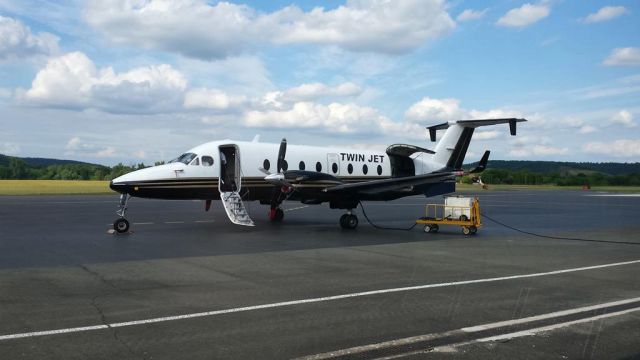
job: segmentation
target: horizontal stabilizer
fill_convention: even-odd
[[[465,120],[460,120],[449,122],[427,127],[428,131],[429,129],[430,140],[434,142],[436,141],[436,130],[447,129],[450,125],[457,124],[466,128],[474,128],[482,126],[495,125],[497,124],[508,123],[510,127],[510,135],[516,135],[516,124],[519,122],[523,122],[528,120],[521,118],[501,118],[499,119],[487,119]]]

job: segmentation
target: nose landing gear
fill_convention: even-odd
[[[114,230],[118,233],[124,233],[128,231],[130,226],[129,222],[125,218],[127,207],[128,199],[131,197],[127,194],[121,194],[119,205],[119,209],[115,212],[120,217],[114,221],[113,226]]]

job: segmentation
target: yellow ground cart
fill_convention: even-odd
[[[416,220],[416,223],[424,225],[424,232],[438,233],[440,225],[448,225],[461,226],[464,235],[470,235],[475,234],[482,225],[481,220],[479,203],[477,198],[453,196],[449,197],[445,197],[445,204],[426,204],[426,216]]]

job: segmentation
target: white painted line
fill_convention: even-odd
[[[167,224],[182,224],[185,222],[183,221],[168,221],[163,223]]]
[[[151,225],[155,223],[152,222],[135,222],[137,223],[133,223],[133,225]]]
[[[596,197],[640,197],[640,194],[636,193],[627,193],[623,194],[589,194],[583,196]]]
[[[614,267],[636,264],[640,263],[640,259],[631,261],[621,262],[543,272],[490,278],[432,284],[376,290],[322,297],[295,300],[219,310],[154,318],[101,325],[33,332],[3,335],[0,335],[0,341],[4,340],[29,337],[53,335],[63,333],[82,332],[92,330],[103,329],[107,327],[123,327],[204,317],[226,314],[284,307],[313,303],[392,293],[463,285],[494,282],[517,279],[538,277],[584,271]]]
[[[284,209],[285,213],[286,212],[297,210],[303,209],[309,207],[309,205],[305,205],[303,206],[292,208]]]
[[[572,309],[555,312],[518,319],[499,322],[494,323],[463,328],[460,330],[467,332],[475,332],[502,327],[509,326],[546,319],[563,316],[595,310],[607,307],[617,306],[640,301],[640,297],[617,301]]]
[[[516,338],[535,335],[542,332],[546,332],[574,325],[591,322],[608,318],[619,316],[633,312],[640,311],[640,307],[636,307],[611,313],[599,315],[581,319],[535,328],[504,334],[453,344],[433,348],[430,352],[452,352],[452,349],[459,347],[470,345],[476,343],[509,340]],[[420,350],[376,359],[379,360],[395,359],[414,355],[424,353],[425,349]]]
[[[197,223],[211,223],[215,221],[213,220],[197,220],[193,222]]]
[[[328,352],[303,357],[298,359],[311,360],[319,360],[348,355],[363,353],[369,351],[382,349],[421,342],[468,333],[480,332],[485,330],[526,323],[584,312],[615,306],[636,302],[640,301],[640,297],[634,298],[571,309],[506,321],[491,323],[438,333],[434,333],[398,339]],[[599,315],[595,315],[587,318],[526,330],[468,341],[446,346],[447,348],[467,345],[478,342],[484,342],[508,339],[515,337],[530,335],[540,332],[584,322],[594,321],[605,317],[621,315],[630,312],[640,310],[640,306],[635,308],[629,309],[607,314]],[[419,350],[385,357],[382,359],[388,359],[407,356],[419,353],[425,350]]]
[[[637,311],[640,311],[640,307],[634,307],[636,308],[627,309],[611,313],[603,314],[581,319],[535,328],[516,332],[478,339],[474,342],[483,342],[496,341],[534,335],[541,332],[549,331],[573,325],[600,320],[611,317],[618,316]]]

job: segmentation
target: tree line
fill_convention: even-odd
[[[542,172],[525,170],[515,170],[500,168],[491,168],[491,161],[488,169],[481,174],[482,181],[487,184],[549,185],[568,186],[581,186],[587,184],[591,186],[640,186],[640,172],[627,173],[630,166],[633,171],[638,163],[630,164],[606,163],[598,168],[616,169],[619,175],[611,175],[588,169],[578,169],[568,166],[576,163],[556,163],[546,162],[542,165],[535,161],[530,161],[528,165],[537,168],[549,167],[558,171],[552,172]],[[112,167],[85,163],[69,163],[49,165],[30,165],[22,159],[17,157],[6,157],[4,162],[0,163],[0,179],[66,180],[111,180],[127,173],[147,167],[144,163],[130,165],[118,164]],[[498,166],[519,168],[523,162],[497,162],[493,163]],[[466,177],[461,180],[467,183],[472,183],[472,177]],[[157,162],[153,165],[159,165],[165,162]]]
[[[487,169],[480,175],[483,182],[487,184],[505,184],[528,185],[547,185],[570,186],[581,186],[585,185],[594,186],[640,186],[640,173],[634,173],[619,175],[609,175],[594,171],[574,172],[567,172],[541,173],[524,170],[517,171],[501,169]],[[463,182],[468,183],[472,183],[472,176],[463,178]]]
[[[30,165],[20,158],[14,157],[8,157],[8,164],[0,164],[0,179],[33,180],[111,180],[126,173],[148,167],[143,163],[132,165],[125,165],[121,163],[112,167],[86,163],[62,164],[43,166],[36,166]]]

